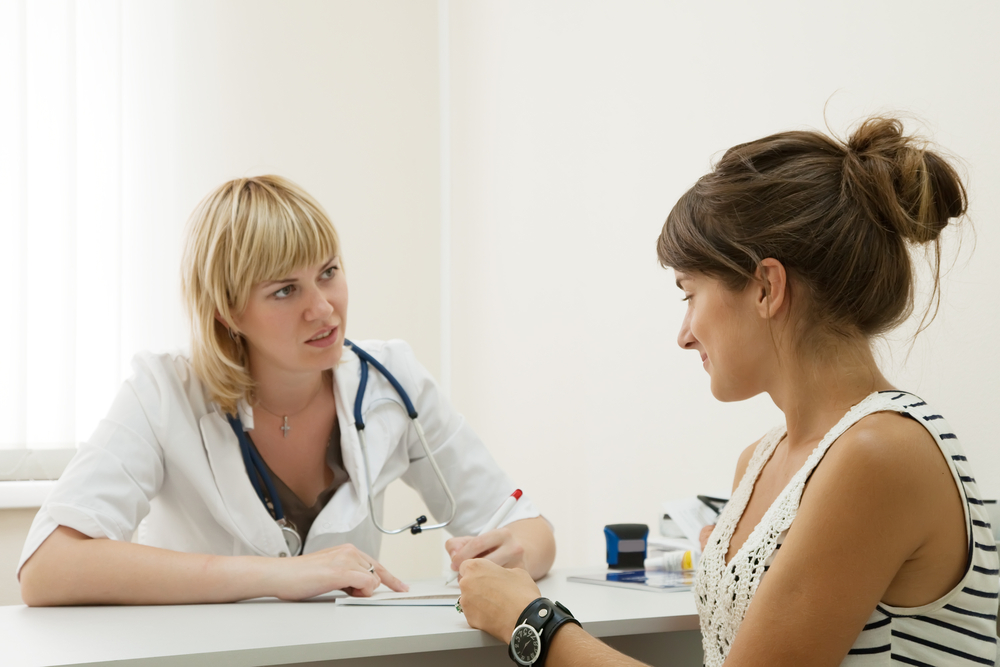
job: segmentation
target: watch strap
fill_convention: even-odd
[[[541,666],[544,665],[551,642],[555,634],[561,627],[567,623],[573,623],[582,627],[580,623],[566,607],[558,602],[554,602],[542,632],[541,651],[538,661],[534,664]]]
[[[548,618],[547,614],[543,617],[539,617],[538,612],[540,609],[552,606],[552,602],[548,599],[540,596],[528,604],[517,619],[517,626],[527,623],[540,632],[545,622]]]

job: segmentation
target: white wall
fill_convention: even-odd
[[[947,275],[943,310],[906,359],[906,345],[893,345],[887,360],[892,379],[941,407],[964,442],[987,495],[1000,495],[1000,451],[996,441],[992,402],[1000,387],[1000,358],[994,343],[1000,318],[997,213],[1000,209],[1000,129],[997,123],[1000,8],[995,3],[857,2],[828,3],[537,2],[500,0],[451,5],[454,271],[454,393],[456,401],[520,484],[537,498],[557,527],[560,566],[602,563],[604,523],[634,521],[655,525],[661,500],[730,488],[737,454],[781,418],[766,397],[728,405],[715,402],[696,354],[684,353],[674,343],[684,310],[670,272],[658,268],[654,242],[673,203],[726,147],[774,132],[805,127],[846,131],[851,123],[872,112],[903,110],[924,120],[917,126],[963,159],[969,178],[975,236],[966,235],[965,251],[976,250]]]

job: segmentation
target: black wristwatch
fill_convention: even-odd
[[[537,598],[528,605],[519,617],[509,645],[509,655],[514,662],[520,665],[541,667],[544,663],[553,636],[562,625],[568,622],[581,625],[567,608],[558,602],[553,602],[546,598]]]

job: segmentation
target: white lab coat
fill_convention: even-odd
[[[281,556],[287,550],[280,530],[250,484],[234,431],[217,405],[211,401],[186,356],[142,353],[133,358],[134,375],[124,383],[109,412],[88,441],[82,445],[34,519],[17,570],[59,524],[96,538],[129,541],[138,527],[138,542],[177,551],[209,554]],[[363,341],[359,344],[390,370],[411,397],[437,461],[455,497],[458,509],[448,531],[455,535],[476,534],[515,487],[486,450],[482,442],[440,392],[431,375],[416,360],[410,347],[402,341]],[[447,498],[431,468],[397,393],[378,371],[369,366],[369,379],[362,405],[377,513],[381,514],[385,487],[398,478],[419,491],[434,517],[447,516]],[[350,477],[318,515],[305,540],[305,553],[349,542],[377,558],[382,535],[368,518],[367,488],[353,410],[360,377],[360,361],[354,352],[345,346],[342,362],[334,371],[334,390],[344,465]],[[503,524],[540,515],[530,500],[524,495]],[[253,428],[252,409],[243,403],[239,413],[247,431]]]

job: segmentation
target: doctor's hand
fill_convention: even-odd
[[[481,557],[508,568],[523,568],[536,580],[544,576],[550,569],[555,557],[555,541],[550,524],[541,516],[514,521],[495,530],[476,536],[452,538],[446,542],[446,549],[451,558],[451,569],[457,572],[461,564],[467,560]]]
[[[393,575],[375,560],[352,545],[346,544],[292,558],[270,559],[275,565],[272,575],[275,579],[276,597],[286,600],[302,600],[335,590],[344,590],[351,596],[369,597],[381,583],[398,592],[408,591],[408,586]]]
[[[487,632],[501,641],[509,642],[518,617],[527,605],[540,596],[540,592],[529,573],[521,569],[505,569],[485,559],[472,559],[464,562],[460,568],[461,606],[470,626]]]
[[[525,562],[525,549],[512,530],[507,527],[503,527],[475,536],[453,537],[446,541],[445,548],[451,558],[451,567],[452,571],[458,571],[463,562],[476,558],[484,558],[506,568],[519,568],[526,569]]]

